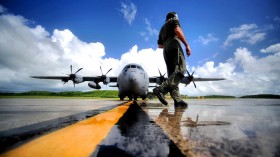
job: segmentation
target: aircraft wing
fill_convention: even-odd
[[[31,76],[29,77],[40,79],[46,79],[61,80],[65,82],[66,81],[71,80],[71,77],[69,76]],[[96,77],[91,76],[87,77],[89,76],[85,76],[80,78],[84,81],[85,81],[103,82],[105,78],[106,77],[101,76],[94,76]],[[117,82],[117,77],[107,77],[108,78],[110,82]]]
[[[94,76],[87,77],[89,76],[86,76],[82,77],[84,81],[93,81],[94,79],[94,82],[103,82],[105,78],[102,76],[98,76],[92,77]],[[109,78],[109,82],[117,82],[117,77],[107,77],[108,80]]]
[[[109,77],[111,83],[112,82],[117,82],[117,77]]]
[[[225,80],[225,78],[193,78],[193,81],[216,81]]]
[[[102,87],[99,84],[99,82],[103,82],[104,85],[106,85],[110,83],[111,82],[117,82],[117,77],[108,77],[105,75],[97,76],[93,77],[93,76],[88,77],[88,76],[83,77],[75,74],[69,74],[69,76],[30,76],[30,77],[38,79],[47,79],[60,80],[65,83],[64,84],[68,82],[70,79],[73,83],[73,84],[75,88],[75,84],[81,83],[87,81],[89,81],[88,86],[95,89],[99,89]]]
[[[186,76],[182,79],[180,83],[187,85],[191,83],[192,81],[194,84],[196,88],[196,86],[194,82],[199,81],[216,81],[225,80],[225,78],[196,78],[191,75],[190,76]],[[167,78],[166,78],[162,75],[158,77],[150,77],[149,80],[150,83],[156,83],[158,85],[162,84]],[[151,87],[153,87],[152,85]]]
[[[60,80],[65,83],[69,81],[70,79],[71,81],[71,77],[67,76],[30,76],[30,77],[38,79],[49,79],[56,80]]]
[[[152,83],[156,83],[157,81],[157,77],[149,77],[149,82]]]
[[[75,88],[75,84],[81,83],[87,81],[89,81],[88,86],[92,88],[99,89],[102,87],[98,84],[101,82],[103,82],[104,85],[106,85],[111,82],[117,82],[117,77],[110,77],[106,76],[112,69],[112,68],[108,70],[106,74],[103,74],[101,66],[100,65],[100,69],[102,74],[101,76],[86,76],[84,77],[80,75],[78,75],[76,74],[84,68],[82,68],[78,69],[74,74],[73,72],[72,65],[70,65],[70,69],[71,73],[69,74],[65,74],[69,76],[30,76],[30,77],[38,79],[47,79],[60,80],[65,83],[67,83],[70,79],[73,83],[73,84]]]
[[[185,84],[186,86],[192,82],[193,82],[195,89],[196,87],[196,86],[195,82],[198,81],[216,81],[225,80],[225,78],[196,78],[191,75],[184,77],[181,81],[181,83]]]
[[[31,76],[29,77],[40,79],[49,79],[62,80],[66,80],[71,78],[68,76]]]
[[[195,81],[216,81],[225,80],[225,78],[189,78],[187,75],[181,82],[181,83],[185,83],[186,80]],[[150,77],[149,80],[150,83],[156,83],[161,82],[160,84],[168,78],[154,77]]]

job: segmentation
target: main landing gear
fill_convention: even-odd
[[[137,101],[137,98],[139,97],[135,97],[129,96],[128,97],[131,102],[132,100]],[[119,96],[120,100],[123,101],[125,97],[123,96]],[[142,100],[146,100],[147,97],[146,96],[142,96],[141,98]]]

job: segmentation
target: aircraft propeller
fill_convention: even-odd
[[[162,75],[159,69],[158,70],[160,75],[159,78],[161,83],[162,83],[167,79],[164,77],[166,73]]]
[[[75,82],[76,74],[84,68],[81,68],[79,69],[73,74],[72,70],[73,72],[72,65],[70,65],[71,74],[67,74],[69,77],[70,78],[67,80],[62,80],[65,82],[64,84],[68,82],[68,80],[69,80],[73,80],[72,81],[75,88]]]
[[[112,69],[112,68],[108,70],[106,74],[104,75],[102,69],[101,65],[100,67],[101,73],[103,75],[100,76],[103,81],[103,84],[106,85],[111,81],[106,77],[108,76],[106,76]]]
[[[190,74],[188,71],[189,70],[186,70],[188,75],[189,82],[193,82],[195,89],[196,87],[196,85],[193,79],[194,79],[193,75],[195,71],[196,70],[193,71],[191,75]]]

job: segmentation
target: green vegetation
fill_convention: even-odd
[[[118,91],[116,90],[95,90],[93,91],[86,92],[76,91],[56,92],[40,91],[33,91],[18,93],[0,93],[0,98],[50,98],[64,98],[62,97],[71,98],[77,98],[75,97],[82,98],[118,98]],[[190,97],[186,95],[182,95],[182,98],[189,99],[228,99],[237,98],[234,96],[219,95],[199,96],[194,96]],[[276,99],[280,99],[280,95],[266,94],[260,94],[258,95],[249,95],[239,97],[241,98],[259,98]],[[169,94],[167,94],[166,97],[167,99],[171,98]],[[150,94],[154,95],[151,93],[150,93]]]
[[[182,98],[189,99],[228,99],[237,98],[234,96],[220,95],[216,95],[202,96],[190,96],[190,97],[186,95],[182,95],[181,94]]]
[[[204,98],[237,98],[234,96],[220,95],[211,95],[207,96],[204,96]]]
[[[97,90],[93,91],[85,92],[76,91],[58,92],[39,91],[34,91],[19,93],[0,93],[0,97],[85,97],[90,98],[88,97],[97,98],[118,98],[118,91],[110,90]]]
[[[249,95],[239,97],[241,98],[259,98],[274,99],[280,99],[280,95],[266,94],[260,94],[258,95]]]

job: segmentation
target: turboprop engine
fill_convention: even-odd
[[[98,84],[92,81],[88,83],[88,86],[95,89],[101,89],[101,86]]]

